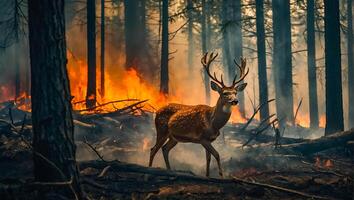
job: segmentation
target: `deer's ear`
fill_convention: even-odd
[[[247,85],[247,83],[243,83],[239,85],[238,85],[235,87],[236,91],[240,91],[239,92],[244,90]]]
[[[222,89],[219,85],[212,81],[211,82],[211,86],[212,90],[216,91],[220,93]]]

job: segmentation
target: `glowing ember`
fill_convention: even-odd
[[[324,167],[327,168],[332,168],[333,166],[333,161],[329,159],[328,159],[324,161]]]

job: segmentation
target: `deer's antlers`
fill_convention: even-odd
[[[239,68],[240,72],[240,76],[236,81],[237,75],[237,73],[235,76],[233,80],[232,87],[234,87],[239,83],[246,77],[249,72],[249,68],[248,67],[246,72],[246,60],[245,58],[241,58],[241,65],[238,64],[234,58],[234,61],[235,65]]]
[[[208,58],[208,53],[209,52],[205,53],[203,57],[201,58],[201,62],[207,73],[210,78],[214,81],[219,84],[223,87],[225,87],[225,85],[223,81],[223,77],[221,74],[221,79],[220,81],[216,78],[216,74],[215,71],[213,77],[210,72],[210,67],[211,63],[215,60],[218,55],[218,53],[215,54],[213,53],[210,54]]]
[[[221,75],[221,80],[219,81],[216,77],[215,71],[213,75],[211,75],[210,71],[210,67],[211,63],[215,60],[218,55],[218,53],[214,54],[215,53],[208,54],[208,52],[204,54],[205,55],[201,58],[201,62],[207,73],[210,78],[221,86],[224,87],[226,87],[223,81],[223,75]],[[249,68],[246,69],[246,60],[245,58],[241,58],[241,64],[240,66],[234,58],[234,61],[235,65],[239,68],[240,72],[240,76],[237,80],[237,73],[235,76],[233,80],[231,88],[232,87],[234,87],[239,83],[246,77],[249,72]]]

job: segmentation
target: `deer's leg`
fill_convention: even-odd
[[[149,167],[151,167],[153,162],[154,157],[158,151],[163,145],[166,141],[168,137],[166,136],[158,138],[154,147],[152,149],[151,147],[150,158],[149,163]]]
[[[206,156],[206,176],[209,177],[210,164],[211,158],[211,153],[206,149],[205,148]]]
[[[175,147],[177,143],[178,142],[170,138],[168,142],[162,147],[163,155],[166,165],[166,168],[169,169],[170,169],[169,157],[169,153],[171,149]]]
[[[209,141],[204,141],[201,143],[204,148],[210,153],[213,155],[217,162],[219,170],[219,174],[222,178],[223,176],[223,174],[220,161],[220,157],[219,154],[211,144]]]

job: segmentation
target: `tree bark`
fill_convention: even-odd
[[[87,83],[86,104],[88,108],[95,106],[97,97],[96,94],[96,11],[95,0],[87,0],[87,49],[88,53],[87,55],[88,65],[87,78],[88,76]]]
[[[326,0],[324,1],[325,9],[325,72],[326,76],[325,80],[326,84],[326,120],[325,135],[344,130],[343,117],[342,88],[341,63],[340,32],[339,9],[339,1]]]
[[[233,33],[231,38],[233,51],[233,55],[237,62],[240,62],[240,58],[243,57],[243,48],[242,27],[242,15],[241,4],[241,0],[235,0],[237,1],[232,1],[232,10],[233,20],[232,31]],[[238,93],[239,105],[239,109],[242,116],[245,117],[245,103],[244,92],[240,92]],[[233,78],[236,74],[236,70],[235,66],[230,66],[233,67],[229,69],[229,74],[230,78]],[[244,83],[242,81],[240,84]]]
[[[232,81],[234,77],[232,77],[231,78],[230,73],[234,72],[234,70],[232,62],[230,47],[230,42],[229,35],[230,33],[228,25],[227,26],[229,19],[229,6],[228,4],[229,0],[223,0],[222,3],[222,7],[221,16],[223,27],[222,31],[223,41],[223,62],[225,63],[225,67],[224,71],[227,72],[228,76],[227,77],[229,82],[231,82]],[[232,72],[228,72],[230,71],[231,68],[232,70]]]
[[[257,46],[258,66],[258,70],[259,92],[259,104],[261,104],[268,101],[268,84],[267,71],[266,54],[265,37],[264,16],[264,1],[262,0],[256,0],[256,18],[257,40]],[[263,106],[260,111],[260,119],[261,121],[265,119],[269,116],[269,108],[268,103],[267,105]]]
[[[100,60],[101,64],[101,72],[100,83],[101,97],[104,97],[105,95],[105,0],[101,0],[101,50]]]
[[[74,143],[71,98],[68,76],[66,66],[67,62],[66,51],[65,26],[64,7],[64,0],[51,1],[45,0],[32,0],[28,2],[29,34],[31,69],[31,76],[32,86],[31,90],[32,102],[32,119],[33,127],[34,173],[36,181],[41,182],[59,182],[73,180],[72,186],[79,199],[81,196],[81,189],[79,183],[79,173],[76,163],[75,152],[76,148]],[[65,194],[68,198],[73,199],[73,192],[66,188],[52,187],[47,188],[53,192],[63,191],[61,195]],[[40,192],[39,194],[45,199],[49,199],[48,192]],[[54,164],[56,168],[43,158],[44,157]]]
[[[168,10],[169,4],[169,0],[163,0],[162,3],[162,37],[161,58],[161,64],[160,85],[160,92],[166,95],[169,93],[169,70],[168,63],[169,51],[168,26],[169,20],[168,22],[169,15]]]
[[[206,0],[202,0],[202,4],[201,23],[201,33],[202,51],[203,56],[207,51],[207,22],[206,18],[208,17],[207,14],[207,4]],[[209,105],[210,103],[210,83],[209,85],[210,79],[206,72],[204,70],[204,84],[205,90],[206,104]]]
[[[192,76],[194,60],[194,40],[193,27],[194,23],[193,10],[193,2],[192,0],[188,0],[187,3],[187,16],[189,21],[188,24],[188,64],[190,79],[194,78]]]
[[[290,4],[289,0],[272,0],[273,20],[273,32],[274,36],[273,41],[274,46],[273,51],[273,72],[275,84],[276,102],[276,110],[278,119],[282,119],[279,124],[283,127],[286,122],[291,122],[289,123],[294,124],[293,100],[293,92],[292,69],[291,40]]]
[[[319,122],[318,110],[317,91],[317,87],[316,66],[316,58],[315,35],[315,30],[314,26],[315,22],[315,16],[314,12],[315,4],[314,0],[307,0],[307,56],[308,68],[309,100],[310,123],[310,128],[318,128]]]
[[[348,29],[348,37],[347,35],[348,40],[347,44],[348,44],[347,48],[348,56],[348,81],[349,109],[349,119],[348,117],[349,124],[348,124],[350,129],[354,127],[354,63],[353,38],[354,37],[353,32],[353,21],[352,23],[353,18],[352,11],[353,7],[353,3],[352,0],[347,0],[347,9]]]

